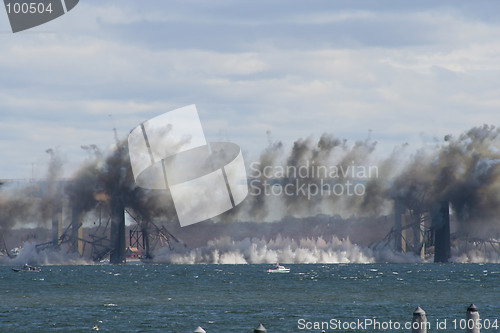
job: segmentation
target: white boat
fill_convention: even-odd
[[[34,272],[40,272],[40,269],[34,266],[31,266],[27,264],[26,264],[21,268],[13,268],[11,269],[15,272],[25,271]]]
[[[278,264],[280,263],[276,263],[276,265],[272,268],[268,269],[267,272],[272,273],[288,273],[290,272],[290,268],[287,268],[281,265]]]

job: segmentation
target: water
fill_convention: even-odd
[[[418,304],[425,310],[433,332],[453,332],[452,320],[464,319],[467,306],[471,303],[477,304],[482,319],[496,320],[500,312],[500,301],[496,295],[500,278],[500,264],[318,264],[300,265],[292,265],[290,274],[271,274],[264,272],[270,265],[133,265],[43,266],[41,272],[13,272],[9,266],[0,266],[0,332],[91,332],[93,325],[98,325],[101,332],[192,332],[199,324],[208,332],[251,332],[261,321],[269,332],[322,332],[318,330],[299,329],[299,323],[330,321],[334,319],[348,322],[369,318],[384,322],[405,322],[411,320],[413,310]],[[358,330],[325,330],[329,332],[379,332],[371,327]],[[436,330],[435,320],[447,321],[447,329]],[[392,332],[410,332],[401,328]]]

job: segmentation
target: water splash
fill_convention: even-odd
[[[296,240],[279,236],[276,238],[268,241],[256,238],[248,238],[238,241],[233,240],[228,237],[219,238],[209,242],[206,246],[193,249],[180,248],[172,251],[163,248],[156,252],[154,261],[158,263],[175,264],[272,264],[278,262],[288,264],[308,264],[323,263],[327,264],[344,263],[404,262],[420,262],[418,258],[411,254],[402,254],[396,253],[389,249],[375,250],[354,244],[348,239],[340,239],[334,236],[328,241],[321,237],[315,238],[305,238]]]
[[[22,265],[26,264],[33,265],[87,265],[92,264],[92,261],[81,257],[75,253],[67,253],[64,251],[53,249],[46,249],[42,251],[37,251],[35,242],[26,242],[15,258],[10,258],[6,257],[0,260],[0,264],[5,265]]]

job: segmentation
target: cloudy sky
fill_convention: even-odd
[[[378,144],[379,154],[387,154],[396,146],[406,142],[416,149],[450,134],[457,135],[473,126],[500,123],[500,1],[248,1],[82,0],[71,12],[55,20],[24,32],[12,34],[5,10],[0,10],[0,178],[18,178],[43,177],[48,159],[47,148],[55,149],[65,159],[64,176],[68,177],[85,157],[82,145],[96,144],[104,150],[112,148],[114,125],[122,139],[141,122],[178,107],[196,103],[208,141],[227,140],[240,144],[248,159],[255,158],[271,138],[291,145],[295,139],[331,133],[354,142],[371,136]]]

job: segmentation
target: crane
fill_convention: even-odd
[[[113,126],[114,138],[117,145],[118,146],[120,141],[118,135],[116,127],[114,123],[113,117],[112,114],[108,114],[108,115],[110,118]]]

